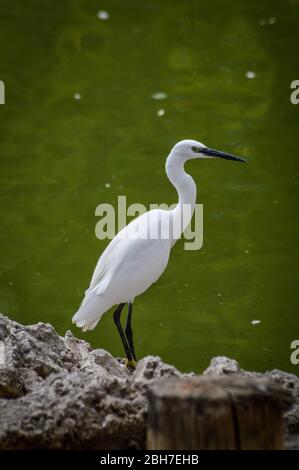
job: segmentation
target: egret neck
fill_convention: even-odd
[[[173,245],[184,231],[191,221],[194,212],[196,201],[196,185],[192,177],[185,172],[184,165],[188,158],[185,158],[181,153],[174,149],[173,148],[166,161],[166,173],[168,178],[177,191],[178,195],[178,202],[176,206],[172,211],[173,231]]]

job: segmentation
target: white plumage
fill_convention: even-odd
[[[105,311],[114,305],[122,303],[133,302],[134,298],[145,291],[148,287],[160,277],[167,265],[171,247],[170,239],[149,239],[145,237],[153,225],[158,225],[165,212],[157,209],[149,212],[142,215],[134,220],[117,234],[104,251],[99,259],[83,301],[78,311],[73,318],[73,322],[84,331],[93,329],[96,325]],[[150,220],[149,226],[146,219]]]
[[[159,209],[147,212],[134,220],[117,234],[104,251],[99,259],[92,277],[91,282],[79,309],[73,317],[73,322],[84,331],[94,329],[103,314],[114,305],[120,304],[119,316],[123,304],[127,303],[131,305],[135,298],[146,290],[161,276],[167,265],[171,249],[174,244],[191,220],[194,211],[196,200],[196,186],[191,176],[184,171],[184,165],[187,160],[191,159],[220,157],[226,159],[240,161],[246,161],[238,157],[211,149],[194,140],[185,140],[176,144],[171,151],[166,162],[166,173],[170,181],[176,188],[179,200],[175,208],[168,211]],[[129,328],[128,346],[121,330],[120,333],[129,359],[135,356],[132,335]],[[117,326],[120,330],[119,317],[115,319]],[[177,227],[174,234],[173,227]]]

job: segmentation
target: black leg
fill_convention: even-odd
[[[120,320],[121,313],[123,308],[125,305],[125,303],[120,303],[113,315],[115,323],[121,338],[126,354],[128,361],[131,362],[132,360],[132,355],[124,333],[123,330]]]
[[[130,350],[134,360],[137,362],[133,338],[133,333],[131,324],[132,316],[132,303],[129,303],[128,306],[128,313],[125,331],[127,340],[130,348]]]

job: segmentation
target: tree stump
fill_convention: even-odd
[[[147,443],[147,448],[157,450],[161,449],[170,450],[237,449],[283,449],[283,411],[289,408],[293,400],[291,392],[266,379],[252,379],[247,377],[233,376],[216,376],[214,377],[193,377],[182,379],[163,380],[155,383],[148,392],[149,401]]]

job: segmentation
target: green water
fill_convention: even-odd
[[[298,44],[299,1],[221,0],[122,0],[22,1],[0,0],[0,78],[6,84],[6,104],[0,106],[0,311],[22,323],[51,322],[62,335],[68,328],[95,346],[106,348],[115,355],[123,355],[122,347],[110,313],[106,314],[95,331],[85,335],[71,325],[71,318],[79,304],[99,255],[108,242],[95,238],[95,208],[101,201],[116,205],[118,194],[126,195],[129,203],[174,203],[177,195],[164,175],[164,161],[172,145],[183,138],[195,138],[213,147],[248,157],[248,166],[222,161],[189,162],[188,167],[198,186],[198,202],[204,203],[204,245],[201,251],[184,251],[182,241],[175,246],[167,269],[158,283],[135,301],[134,324],[138,356],[154,354],[184,370],[202,371],[214,355],[226,355],[236,358],[244,368],[263,370],[276,367],[298,373],[299,367],[290,364],[290,341],[299,338],[298,313],[298,194],[299,172],[298,156],[299,106],[290,104],[290,82],[299,78]],[[99,10],[109,11],[110,18],[102,21],[96,16]],[[155,100],[151,96],[159,91],[167,95],[164,100]],[[255,78],[246,78],[247,71],[255,72]],[[158,109],[165,109],[165,115],[157,116]],[[81,93],[81,99],[73,99],[76,93]],[[253,327],[251,320],[262,321]]]

